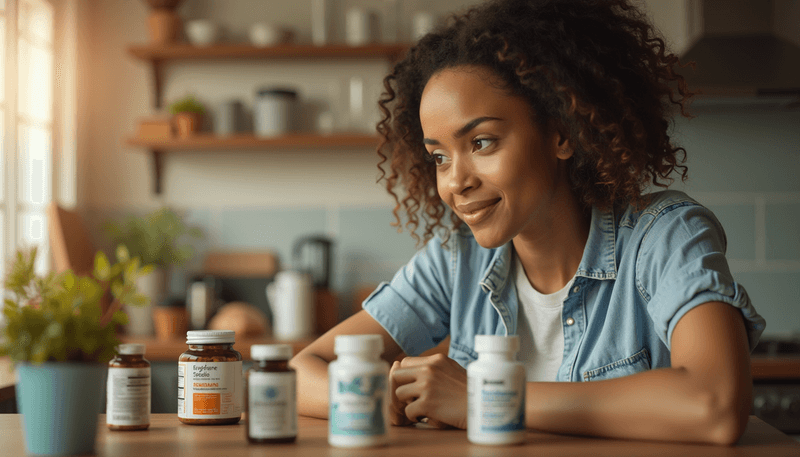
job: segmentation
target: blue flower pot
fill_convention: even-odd
[[[17,379],[17,404],[22,417],[22,423],[27,453],[39,455],[70,455],[94,453],[98,416],[101,413],[107,368],[104,364],[94,364],[50,362],[39,365],[20,363],[16,365]]]

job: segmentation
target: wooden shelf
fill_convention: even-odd
[[[229,59],[355,59],[370,58],[386,59],[393,61],[400,58],[409,46],[404,44],[374,44],[362,46],[335,45],[319,46],[300,44],[289,44],[265,47],[258,47],[246,44],[218,44],[207,46],[196,46],[184,43],[168,45],[134,45],[127,48],[130,54],[139,59],[149,61]]]
[[[296,133],[273,137],[258,137],[251,134],[245,134],[226,136],[217,136],[210,134],[198,134],[188,138],[176,138],[164,140],[156,140],[131,137],[125,141],[128,145],[166,152],[170,151],[207,150],[219,151],[228,150],[292,148],[311,148],[315,149],[328,148],[343,148],[352,147],[356,148],[377,147],[379,140],[378,136],[353,133],[339,133],[327,135],[308,133]]]
[[[332,149],[351,148],[375,148],[379,143],[379,137],[370,135],[353,133],[340,133],[328,135],[305,133],[297,133],[275,137],[263,138],[248,134],[234,135],[222,137],[210,134],[198,134],[188,138],[176,138],[164,140],[148,139],[132,137],[126,140],[127,145],[144,148],[151,156],[154,181],[154,193],[158,195],[162,193],[162,186],[164,155],[170,152],[187,151],[225,151],[248,150],[264,150],[286,148]]]
[[[754,380],[775,380],[779,379],[790,380],[796,380],[800,379],[800,356],[767,357],[763,356],[751,356],[751,371]]]
[[[401,58],[411,45],[405,44],[373,44],[362,46],[335,45],[319,46],[304,44],[288,44],[264,47],[258,47],[248,44],[218,44],[207,46],[196,46],[184,43],[166,45],[133,45],[128,47],[128,53],[134,57],[150,64],[153,77],[154,108],[160,109],[163,105],[164,66],[172,62],[186,60],[208,61],[222,59],[276,60],[281,59],[307,60],[330,59],[381,59],[393,62]],[[154,177],[154,192],[160,195],[162,188],[163,163],[165,153],[172,151],[208,150],[216,151],[253,149],[298,148],[340,148],[353,147],[357,148],[374,147],[378,145],[378,137],[360,134],[340,134],[328,135],[306,134],[293,134],[274,138],[258,138],[252,135],[238,135],[227,137],[218,137],[211,135],[198,135],[188,139],[150,140],[134,137],[126,140],[127,145],[146,148],[152,156],[152,166]]]

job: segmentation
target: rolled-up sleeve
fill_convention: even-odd
[[[684,202],[655,214],[642,243],[637,261],[637,287],[647,302],[647,310],[662,341],[669,347],[672,333],[680,318],[696,306],[709,302],[723,302],[740,309],[745,320],[749,346],[753,350],[766,326],[765,320],[756,311],[744,287],[733,280],[725,255],[726,241],[722,226],[710,210],[695,203]]]
[[[450,268],[455,250],[442,247],[440,238],[434,238],[403,267],[396,273],[391,282],[381,283],[378,287],[362,304],[364,310],[384,327],[407,355],[415,356],[435,346],[449,334],[450,316],[450,298],[452,294],[452,274]]]

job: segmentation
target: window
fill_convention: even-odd
[[[0,238],[0,255],[4,260],[0,266],[0,276],[5,277],[6,264],[19,247],[39,246],[36,273],[45,273],[49,267],[49,246],[47,229],[46,208],[53,197],[53,165],[55,65],[55,12],[51,0],[0,0],[0,50],[2,54],[0,74],[0,130],[3,136],[0,145]]]

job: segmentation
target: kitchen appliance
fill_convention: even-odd
[[[678,70],[687,80],[691,89],[699,89],[706,96],[741,100],[745,104],[760,104],[773,103],[780,106],[793,106],[800,98],[800,46],[788,39],[796,30],[798,9],[792,0],[776,0],[772,1],[756,0],[700,0],[691,3],[688,20],[689,33],[692,37],[692,44],[681,57],[681,63],[696,62],[696,69],[686,67]]]
[[[753,406],[752,413],[776,428],[796,438],[800,437],[800,335],[792,335],[783,337],[763,337],[753,351],[751,357],[751,362],[753,374]]]
[[[282,341],[300,340],[312,337],[314,332],[313,286],[310,275],[304,271],[286,270],[277,273],[273,281],[266,286],[266,292],[272,314],[273,338]]]
[[[315,334],[323,334],[338,323],[338,299],[331,287],[331,278],[332,250],[333,242],[330,238],[319,235],[313,235],[298,239],[293,246],[293,264],[296,270],[307,272],[312,280],[315,323]]]

